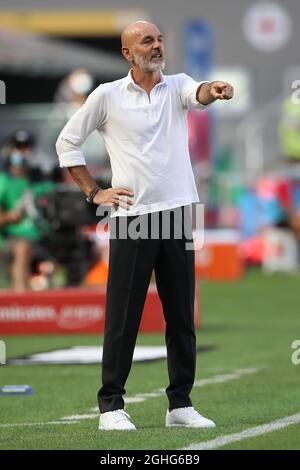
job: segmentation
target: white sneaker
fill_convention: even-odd
[[[103,413],[100,415],[99,426],[99,430],[130,430],[132,431],[137,429],[130,420],[130,416],[122,409],[117,410]]]
[[[167,410],[166,419],[166,427],[182,427],[203,428],[212,428],[216,426],[214,422],[204,417],[199,413],[192,407],[186,407],[182,408],[178,408],[171,411]]]

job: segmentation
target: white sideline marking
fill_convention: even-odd
[[[77,421],[65,421],[67,422],[61,421],[51,421],[47,422],[39,422],[33,423],[35,422],[29,423],[18,423],[8,424],[10,423],[4,424],[0,424],[1,429],[2,428],[13,427],[34,426],[55,425],[70,424],[76,424],[79,422]]]
[[[244,430],[239,433],[237,433],[221,436],[209,441],[191,444],[188,446],[181,449],[182,450],[209,450],[218,448],[224,446],[233,442],[237,442],[249,438],[254,437],[272,432],[289,426],[295,424],[300,423],[300,413],[298,413],[293,415],[282,418],[266,424]]]
[[[78,415],[74,415],[68,416],[61,418],[61,420],[69,421],[80,420],[92,419],[99,418],[99,410],[97,413],[85,414]]]
[[[127,397],[125,400],[125,404],[128,405],[126,404],[139,403],[143,402],[146,400],[142,397]],[[99,409],[97,408],[96,408],[94,409]]]
[[[58,421],[52,421],[40,423],[26,423],[4,424],[0,424],[0,428],[6,427],[25,426],[33,426],[55,424],[77,424],[80,420],[94,419],[99,418],[99,412],[98,407],[93,407],[88,414],[78,414],[74,415],[66,416],[62,418]],[[247,368],[243,369],[237,369],[232,372],[227,374],[217,375],[207,379],[203,379],[195,382],[193,387],[203,387],[207,385],[214,384],[222,383],[238,379],[244,375],[253,374],[259,371],[257,368]],[[131,397],[125,397],[125,404],[139,403],[144,401],[150,398],[164,396],[165,394],[165,389],[161,388],[152,392],[148,392],[135,395]]]
[[[249,368],[245,369],[239,369],[232,372],[234,373],[223,374],[217,375],[208,379],[203,379],[195,382],[194,385],[196,387],[202,387],[207,385],[219,383],[223,383],[228,381],[238,379],[243,375],[252,374],[256,373],[259,370],[255,368]]]

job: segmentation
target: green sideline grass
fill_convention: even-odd
[[[274,275],[268,276],[252,271],[239,283],[201,283],[202,328],[197,332],[197,346],[215,346],[213,350],[198,354],[196,380],[212,377],[218,374],[225,374],[239,368],[256,367],[257,373],[244,376],[236,380],[193,389],[192,396],[194,406],[203,414],[216,421],[217,427],[209,430],[185,429],[166,429],[164,423],[167,401],[166,396],[148,399],[142,403],[127,404],[127,409],[138,429],[135,433],[103,432],[97,431],[98,419],[84,420],[77,424],[0,427],[0,449],[144,449],[175,449],[270,422],[289,415],[300,412],[300,366],[291,364],[292,341],[300,338],[299,276]],[[30,384],[35,391],[32,397],[0,397],[0,423],[40,423],[58,419],[70,415],[88,413],[96,406],[96,395],[100,380],[100,366],[86,365],[48,366],[0,366],[0,384]],[[7,355],[11,357],[73,345],[101,344],[103,337],[89,336],[33,336],[29,337],[6,337]],[[127,385],[127,396],[167,387],[168,382],[166,360],[145,364],[134,364]],[[228,445],[224,449],[300,449],[300,425],[293,425],[279,431]],[[138,345],[160,345],[164,343],[164,335],[144,335],[138,337]]]

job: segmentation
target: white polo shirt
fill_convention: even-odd
[[[56,147],[61,168],[87,164],[80,148],[89,134],[96,129],[103,138],[110,160],[112,171],[112,187],[131,190],[134,194],[134,204],[128,211],[120,207],[112,212],[112,216],[125,215],[138,215],[190,204],[199,200],[189,155],[187,117],[188,109],[193,107],[204,108],[196,99],[196,91],[200,84],[184,73],[173,75],[160,75],[160,81],[152,90],[149,98],[147,92],[133,82],[131,70],[125,78],[100,85],[90,94],[85,103],[72,117],[62,131],[56,143]]]

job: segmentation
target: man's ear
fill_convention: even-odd
[[[132,55],[130,53],[128,48],[124,47],[123,46],[121,50],[124,57],[124,58],[130,62],[132,61]]]

